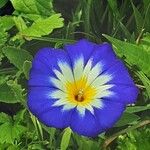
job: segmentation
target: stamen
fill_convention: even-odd
[[[79,102],[85,101],[84,100],[84,92],[81,88],[76,96],[75,94],[75,100]]]

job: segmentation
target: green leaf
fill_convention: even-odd
[[[4,31],[7,31],[11,29],[15,24],[12,16],[2,16],[4,17],[0,17],[0,23],[1,29],[2,27]]]
[[[13,144],[16,139],[19,139],[23,132],[25,132],[26,128],[23,126],[18,124],[12,120],[9,116],[5,114],[5,118],[7,121],[0,125],[0,136],[1,134],[0,139],[0,143],[9,143]],[[3,112],[1,115],[0,113],[0,116],[4,116]]]
[[[146,106],[139,106],[127,107],[126,110],[127,113],[134,113],[142,111],[149,110],[150,108],[150,104]]]
[[[18,145],[12,145],[12,144],[8,146],[7,149],[8,150],[20,150],[20,146]],[[6,145],[5,143],[4,145]]]
[[[0,113],[0,124],[7,122],[9,122],[11,118],[6,114],[4,113]]]
[[[0,47],[4,45],[6,43],[8,35],[7,32],[5,32],[0,23]],[[1,49],[0,51],[1,53]]]
[[[103,135],[102,134],[99,136],[99,140],[94,140],[86,137],[80,136],[76,134],[73,134],[73,138],[76,140],[77,144],[78,150],[102,150],[101,144],[103,141],[102,136],[104,137],[104,132]]]
[[[145,51],[149,52],[150,55],[150,33],[146,33],[142,36],[144,37],[140,40],[140,46],[142,46]]]
[[[90,12],[91,8],[92,0],[85,0],[81,1],[82,6],[80,7],[84,8],[82,10],[82,19],[84,23],[83,26],[84,24],[84,30],[86,33],[90,33],[91,26],[90,21]],[[89,35],[86,36],[89,37]]]
[[[131,3],[134,11],[134,15],[137,27],[139,33],[140,33],[143,27],[143,25],[144,21],[142,16],[140,12],[138,10],[134,5],[131,1]]]
[[[134,114],[130,113],[124,113],[120,120],[116,123],[115,127],[118,127],[123,126],[137,122],[140,118],[140,117]]]
[[[104,35],[104,37],[105,37],[114,45],[116,49],[115,50],[118,56],[122,57],[125,56],[126,58],[126,60],[129,64],[134,65],[135,65],[148,76],[150,76],[150,66],[149,68],[150,60],[150,54],[141,47],[135,44],[132,44],[127,42],[121,41],[112,37],[108,36],[109,35]]]
[[[9,82],[1,84],[0,85],[0,102],[9,103],[14,103],[21,102],[23,99],[22,91],[23,91],[20,85],[16,83],[13,81],[14,82],[9,81]]]
[[[25,75],[26,79],[29,79],[29,72],[32,66],[32,62],[30,61],[25,61],[23,65],[23,71]]]
[[[10,62],[16,66],[19,70],[23,71],[23,66],[24,62],[28,60],[29,61],[33,60],[32,59],[32,55],[29,55],[31,54],[27,51],[22,49],[18,49],[14,47],[4,47],[2,50],[5,55],[10,61]]]
[[[52,15],[51,17],[44,19],[39,19],[35,22],[28,28],[24,30],[21,32],[20,33],[22,36],[27,37],[39,37],[47,35],[51,33],[54,29],[59,28],[63,26],[63,17],[62,19],[60,14],[54,14],[56,15]]]
[[[12,91],[13,91],[15,96],[18,101],[20,101],[24,100],[24,97],[22,91],[23,93],[24,89],[22,89],[21,85],[16,82],[17,81],[9,80],[7,83],[7,85],[11,87]]]
[[[25,112],[26,112],[26,109],[24,109],[20,111],[14,116],[15,123],[21,123],[19,122],[23,121]]]
[[[0,7],[1,9],[4,5],[5,7],[5,4],[9,1],[7,0],[1,0],[0,3]]]
[[[41,139],[42,141],[43,139],[43,132],[42,127],[40,123],[36,117],[30,113],[31,119],[34,125],[35,129],[35,130],[37,134]]]
[[[43,140],[43,130],[41,125],[39,121],[37,119],[36,121],[38,130],[41,137],[41,140]]]
[[[109,5],[112,10],[112,11],[117,19],[119,20],[120,16],[120,14],[118,10],[117,4],[117,0],[107,0]]]
[[[141,128],[137,130],[133,130],[124,135],[120,135],[118,138],[117,143],[118,143],[117,145],[117,149],[115,150],[149,150],[150,146],[150,141],[149,143],[150,136],[150,132],[149,128]]]
[[[13,125],[12,122],[8,122],[4,123],[4,124],[0,126],[0,136],[1,134],[0,139],[0,143],[6,143],[4,142],[8,143],[12,143],[13,144],[15,139],[19,139],[23,132],[25,132],[26,128],[20,125]]]
[[[6,84],[1,84],[0,87],[0,102],[11,103],[17,103],[18,101],[15,96],[14,92],[11,88],[11,87]]]
[[[8,33],[6,31],[13,27],[14,23],[12,19],[12,17],[4,16],[5,17],[0,17],[0,47],[4,46],[4,45],[6,42],[8,37]]]
[[[66,150],[69,144],[71,135],[72,132],[70,128],[66,128],[62,137],[61,144],[60,148],[61,146],[61,150]]]
[[[20,32],[27,28],[27,27],[24,21],[21,16],[17,16],[19,17],[13,17],[13,21],[14,20],[16,26]]]
[[[32,15],[31,14],[46,16],[50,16],[53,12],[52,7],[52,2],[51,0],[47,1],[43,0],[24,0],[26,1],[20,0],[11,0],[12,4],[15,9],[16,10],[21,13],[28,14]]]
[[[127,39],[130,40],[131,39],[131,35],[129,31],[125,25],[121,22],[119,20],[120,27],[124,33]]]
[[[136,71],[137,76],[140,78],[144,85],[146,89],[146,91],[148,95],[149,99],[150,97],[150,80],[149,79],[142,71],[138,71],[137,73]]]

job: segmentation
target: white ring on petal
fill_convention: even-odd
[[[101,74],[103,71],[103,66],[104,66],[102,62],[97,63],[96,65],[92,67],[92,59],[89,60],[85,66],[84,65],[84,58],[81,56],[75,61],[74,66],[72,71],[71,67],[65,62],[63,62],[59,61],[58,65],[60,69],[60,71],[59,71],[55,69],[53,70],[56,75],[58,79],[51,77],[52,84],[53,83],[58,89],[54,90],[50,95],[51,98],[56,99],[56,102],[54,102],[53,106],[63,106],[62,110],[65,111],[72,109],[76,107],[76,108],[81,116],[83,116],[85,115],[85,111],[88,110],[93,114],[94,114],[94,107],[97,108],[102,109],[104,105],[103,104],[101,98],[105,97],[109,97],[115,94],[114,92],[110,90],[114,85],[112,84],[106,84],[113,79],[113,76],[109,74]],[[65,85],[68,82],[73,83],[71,82],[76,82],[76,81],[81,79],[83,77],[87,78],[87,86],[92,86],[96,91],[96,95],[91,100],[88,104],[84,104],[74,103],[70,102],[67,98],[67,93]]]
[[[75,81],[79,80],[83,75],[84,65],[84,60],[82,55],[80,58],[76,60],[73,68],[74,77]]]
[[[87,76],[87,80],[88,84],[89,84],[95,80],[99,75],[102,71],[103,66],[102,63],[97,63],[90,71],[88,75]]]
[[[69,65],[67,63],[63,62],[58,62],[58,67],[59,65],[61,72],[62,70],[62,74],[63,74],[65,79],[71,82],[75,81],[74,80],[73,74],[71,69]]]

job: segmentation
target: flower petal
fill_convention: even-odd
[[[70,118],[73,110],[72,108],[70,111],[65,111],[64,112],[63,107],[56,107],[52,105],[59,100],[55,99],[52,99],[50,95],[55,89],[50,88],[46,87],[31,87],[28,93],[28,99],[27,104],[29,108],[30,111],[43,123],[48,126],[52,126],[58,128],[64,128],[68,126],[70,122]]]
[[[90,71],[89,69],[87,75],[88,81],[89,85],[90,84],[96,80],[103,72],[110,68],[117,62],[117,58],[110,44],[106,43],[98,45],[95,45],[93,53],[92,53],[90,58],[85,67],[85,69],[87,65],[92,63],[92,66]],[[109,76],[109,74],[105,75],[108,76]]]
[[[89,112],[91,111],[86,110],[84,116],[79,113],[78,110],[75,110],[72,115],[71,121],[71,125],[70,126],[73,131],[81,135],[87,136],[89,137],[93,137],[97,136],[100,131],[101,133],[101,129],[97,122],[96,118],[95,117],[92,113]]]
[[[86,63],[89,59],[91,55],[92,51],[93,53],[94,47],[96,44],[93,43],[88,41],[89,40],[83,39],[79,41],[74,44],[69,44],[65,46],[65,50],[66,49],[68,53],[70,58],[73,62],[72,62],[74,66],[75,60],[77,60],[81,57],[85,58],[84,59],[84,64],[86,64]]]
[[[103,44],[96,45],[94,48],[94,50],[91,56],[91,58],[93,61],[93,65],[94,67],[97,63],[101,63],[103,66],[102,71],[104,71],[111,67],[112,65],[116,63],[117,58],[113,50],[111,45],[107,43],[103,43]]]
[[[74,77],[76,81],[82,77],[84,69],[84,67],[88,61],[90,57],[92,52],[93,52],[95,44],[84,39],[81,40],[74,44],[70,44],[65,47],[66,50],[69,56],[72,63],[73,69]]]
[[[72,109],[67,111],[62,109],[64,108],[60,107],[51,107],[53,108],[42,113],[38,116],[38,119],[44,124],[48,126],[49,126],[57,128],[65,128],[69,126],[71,117],[72,116],[72,112],[75,110]]]
[[[32,64],[32,68],[30,72],[30,76],[29,83],[28,81],[29,86],[45,86],[54,87],[50,80],[50,77],[54,77],[57,78],[57,76],[54,71],[54,70],[56,71],[57,70],[61,72],[60,67],[58,66],[61,62],[62,65],[63,63],[67,64],[71,69],[70,64],[71,66],[70,61],[67,54],[64,50],[49,48],[43,48],[37,53],[34,59]]]
[[[123,105],[123,104],[110,101],[106,100],[102,100],[103,106],[103,107],[99,109],[95,108],[95,116],[97,119],[98,123],[101,128],[105,130],[112,127],[120,117],[125,109],[125,105]]]
[[[53,88],[43,87],[30,87],[28,91],[28,99],[27,104],[29,109],[33,114],[37,116],[39,114],[48,109],[51,109],[52,104],[57,100],[50,98],[49,93],[50,93],[54,90]]]
[[[103,73],[103,74],[107,74],[111,76],[113,78],[108,82],[106,83],[108,84],[119,84],[130,85],[134,85],[134,83],[128,72],[128,71],[123,63],[119,60],[118,59],[117,63],[110,68],[104,72]]]
[[[139,90],[138,89],[137,87],[128,85],[114,84],[114,86],[110,87],[112,88],[108,90],[111,91],[113,94],[109,97],[105,98],[108,99],[114,102],[119,102],[125,104],[130,104],[134,103],[138,95]]]

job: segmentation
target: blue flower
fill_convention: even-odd
[[[138,90],[135,85],[123,63],[118,59],[113,51],[112,47],[108,43],[104,43],[99,45],[93,43],[86,40],[81,40],[74,44],[66,45],[64,49],[44,48],[39,51],[36,55],[33,61],[32,68],[30,72],[30,78],[28,83],[29,87],[28,95],[28,99],[27,103],[30,111],[44,124],[48,126],[59,128],[64,128],[69,127],[75,132],[81,135],[92,137],[96,136],[100,133],[112,127],[120,117],[125,109],[126,105],[129,104],[134,103],[136,99],[138,94]]]

